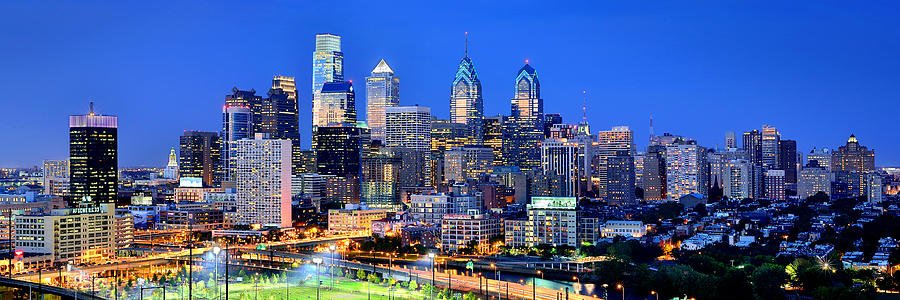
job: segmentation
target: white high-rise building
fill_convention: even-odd
[[[174,148],[171,148],[169,156],[167,165],[163,172],[163,178],[178,179],[178,159]]]
[[[751,170],[750,161],[743,159],[736,159],[729,161],[722,166],[723,195],[732,200],[740,200],[751,197],[750,187],[751,179]]]
[[[44,194],[50,195],[63,196],[67,195],[68,191],[69,165],[68,160],[47,160],[43,162],[43,186]]]
[[[606,197],[608,181],[608,165],[607,161],[609,157],[616,156],[617,151],[628,151],[629,155],[633,155],[635,150],[633,139],[633,133],[628,126],[614,126],[611,130],[598,132],[598,142],[596,148],[596,152],[594,157],[597,161],[596,173],[600,197]]]
[[[882,178],[878,173],[874,172],[870,172],[866,174],[867,188],[867,198],[868,202],[873,203],[880,203],[883,199],[883,189]]]
[[[403,148],[424,151],[429,151],[431,147],[431,111],[429,107],[415,106],[401,106],[397,107],[389,107],[385,108],[385,118],[386,122],[383,139],[387,147]],[[374,129],[372,133],[374,140]]]
[[[376,140],[385,141],[386,113],[386,109],[399,106],[399,78],[395,77],[393,71],[383,59],[382,59],[372,71],[370,76],[366,78],[367,98],[366,109],[366,117],[367,123],[371,131],[371,136],[372,140]]]
[[[703,173],[701,169],[702,163],[702,148],[695,144],[674,144],[666,146],[666,162],[667,198],[671,201],[676,201],[681,197],[693,193],[706,194],[706,189],[703,178]]]
[[[831,196],[831,183],[833,179],[832,173],[823,166],[814,167],[814,166],[807,165],[801,169],[798,178],[798,191],[797,195],[802,199],[805,199],[819,192],[823,192],[827,195]]]
[[[260,224],[284,228],[292,226],[291,217],[291,140],[281,139],[264,139],[264,134],[258,134],[252,139],[243,139],[233,143],[233,162],[237,195],[236,206],[239,217],[238,224]]]

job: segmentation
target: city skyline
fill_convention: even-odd
[[[0,60],[9,72],[0,74],[0,86],[12,94],[6,98],[16,111],[2,127],[22,146],[0,150],[0,167],[31,167],[43,161],[64,159],[67,155],[64,116],[84,114],[87,101],[95,101],[99,112],[120,117],[119,167],[143,166],[164,167],[169,149],[177,146],[182,131],[217,131],[221,129],[221,104],[232,88],[265,91],[273,75],[297,77],[300,108],[300,133],[304,148],[310,147],[311,97],[308,83],[315,33],[328,32],[342,36],[344,79],[353,80],[359,90],[372,67],[384,58],[404,81],[400,106],[425,105],[439,118],[448,119],[448,91],[460,58],[468,52],[478,71],[484,94],[485,118],[509,112],[510,84],[526,59],[540,73],[546,113],[561,113],[566,124],[581,121],[581,90],[588,90],[588,117],[593,133],[622,125],[632,128],[637,149],[646,148],[649,118],[653,114],[656,135],[668,132],[693,138],[704,147],[723,147],[726,131],[743,132],[771,124],[786,138],[797,141],[797,151],[805,154],[814,147],[838,148],[852,133],[877,154],[876,166],[900,165],[897,141],[888,129],[891,111],[883,109],[899,94],[888,71],[900,65],[892,55],[874,62],[874,57],[896,53],[900,46],[891,41],[896,32],[877,32],[897,21],[874,18],[865,21],[851,20],[851,12],[839,12],[838,6],[802,10],[793,20],[765,23],[756,18],[787,13],[789,6],[723,13],[762,26],[759,33],[748,33],[752,25],[733,21],[716,30],[701,26],[723,17],[703,15],[703,10],[686,11],[681,6],[669,13],[627,6],[621,7],[588,7],[586,12],[572,13],[550,8],[542,14],[549,22],[533,33],[534,43],[511,44],[507,37],[516,29],[504,24],[524,18],[510,14],[464,26],[447,26],[449,12],[438,12],[434,24],[417,30],[428,34],[428,44],[405,40],[403,34],[416,34],[413,28],[379,38],[376,30],[351,25],[322,26],[299,21],[272,33],[262,31],[269,22],[244,27],[193,24],[200,28],[219,26],[217,39],[227,30],[239,29],[250,35],[291,34],[291,41],[262,47],[279,55],[257,55],[241,45],[205,56],[207,47],[217,47],[218,42],[177,50],[191,32],[179,33],[147,16],[156,27],[123,21],[123,29],[138,26],[153,37],[146,41],[117,36],[96,28],[100,23],[75,24],[76,36],[87,36],[99,40],[45,51],[62,81],[38,94],[34,71],[52,68],[32,54],[23,53],[41,44],[22,32],[13,32],[11,56],[18,61]],[[168,41],[127,55],[129,48],[106,52],[97,45],[126,44],[134,47],[172,35]],[[672,28],[663,28],[663,21],[646,19],[652,16],[672,17],[680,13],[701,14],[698,22],[675,21]],[[35,35],[75,20],[61,18],[33,28]],[[560,58],[558,46],[549,42],[559,38],[570,41],[569,57]],[[892,10],[875,11],[875,7],[857,7],[852,12],[871,16],[888,15]],[[203,21],[238,8],[225,5],[200,16]],[[818,36],[815,28],[830,20],[838,22],[825,27],[834,30],[832,36]],[[732,46],[727,30],[742,32],[747,39]],[[365,92],[359,92],[355,107],[364,121]],[[496,6],[473,12],[473,19],[499,11]],[[620,14],[615,21],[603,21],[603,8]],[[23,22],[38,15],[25,13],[3,22]],[[171,89],[167,96],[139,91],[153,89]],[[55,32],[45,38],[62,42],[69,38]],[[787,41],[790,34],[805,34],[805,41]],[[652,45],[674,47],[675,52],[645,48]],[[558,30],[574,23],[582,26],[564,33]],[[88,14],[104,13],[124,7],[108,7]],[[758,53],[745,49],[751,45],[769,50]],[[825,117],[809,113],[813,104]],[[714,55],[707,57],[688,55],[693,51]],[[178,65],[199,57],[203,58],[196,64]],[[842,114],[848,109],[861,111],[855,116]],[[66,7],[48,7],[51,15]],[[851,108],[848,103],[863,103],[865,107]],[[167,53],[151,53],[152,49],[168,49]],[[467,48],[463,43],[465,31],[469,32]],[[664,33],[679,33],[674,37],[664,37]],[[408,15],[412,12],[400,10],[397,15]],[[631,39],[652,38],[640,43]],[[696,37],[688,29],[700,30]]]

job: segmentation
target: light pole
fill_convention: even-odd
[[[660,299],[659,298],[658,292],[657,294],[655,291],[651,291],[651,293],[650,291],[651,295],[655,295],[656,296],[656,300]]]
[[[429,252],[427,256],[431,259],[432,271],[432,284],[429,297],[430,296],[433,300],[433,296],[435,287],[435,255],[433,252]]]
[[[331,280],[331,290],[334,290],[334,270],[333,270],[335,265],[334,262],[334,252],[336,248],[335,244],[330,244],[332,245],[329,245],[331,264],[331,270],[330,274]]]
[[[532,280],[533,292],[533,300],[536,300],[536,276],[534,276]],[[538,270],[537,269],[537,274],[541,275],[542,279],[543,278],[542,271]]]
[[[625,298],[625,289],[623,285],[623,284],[619,283],[621,284],[617,284],[617,289],[621,289],[622,291],[622,299],[624,300]]]
[[[217,246],[216,245],[213,249],[215,269],[214,278],[216,290],[217,297],[220,297],[220,291],[218,287],[218,257],[221,251],[221,248]]]
[[[313,261],[316,265],[316,299],[319,300],[319,287],[320,283],[319,278],[319,267],[322,261],[322,259],[317,257],[312,259],[314,260]]]
[[[499,274],[499,271],[494,263],[491,263],[491,268],[493,268],[495,272],[495,277],[498,282],[497,281],[498,295],[498,299],[500,299],[502,300],[502,292]]]

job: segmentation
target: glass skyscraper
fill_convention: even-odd
[[[181,177],[201,178],[204,185],[212,187],[219,186],[221,179],[220,166],[221,168],[220,141],[217,133],[213,132],[185,131],[179,140],[180,155],[179,160],[179,173]]]
[[[463,124],[467,124],[467,136],[466,145],[475,145],[480,146],[483,142],[483,132],[482,128],[483,124],[484,110],[482,95],[482,87],[473,63],[468,56],[466,51],[465,55],[460,62],[454,79],[451,85],[451,99],[450,104],[451,118],[451,122]]]
[[[382,59],[373,70],[370,77],[367,77],[366,87],[367,87],[366,119],[371,131],[372,139],[383,141],[385,140],[385,112],[386,108],[399,106],[399,78],[395,77],[393,71],[383,59]]]
[[[515,83],[515,94],[511,101],[511,115],[507,124],[504,136],[508,144],[503,147],[504,151],[503,156],[504,164],[510,166],[516,166],[525,171],[532,170],[540,167],[540,145],[544,137],[543,116],[543,100],[540,96],[540,84],[536,72],[527,62],[518,72]]]
[[[115,203],[118,196],[117,143],[117,117],[95,114],[92,102],[90,112],[86,115],[73,115],[69,117],[69,165],[69,171],[70,189],[67,201],[70,207],[83,206],[93,207],[103,203]]]
[[[324,84],[328,82],[343,81],[343,54],[341,51],[341,37],[337,35],[328,33],[316,34],[315,49],[313,55],[312,93],[313,97],[312,108],[313,109],[312,118],[313,132],[315,132],[315,128],[319,123],[320,93]]]
[[[355,91],[350,82],[341,81],[339,82],[331,82],[325,83],[322,87],[320,95],[320,103],[318,113],[318,122],[313,124],[317,126],[355,126],[357,122],[357,114],[355,102]]]

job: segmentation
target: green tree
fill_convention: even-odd
[[[469,292],[464,296],[463,300],[476,300],[477,298],[474,293],[470,292]]]
[[[360,279],[361,280],[365,280],[367,278],[365,270],[359,269],[356,274],[356,277]]]
[[[415,280],[413,280],[409,282],[409,289],[414,291],[419,289],[419,286]]]
[[[753,286],[753,290],[756,297],[763,300],[774,299],[784,299],[784,291],[783,287],[786,283],[788,278],[784,268],[778,265],[766,263],[755,270],[754,271],[751,276],[751,282]]]

